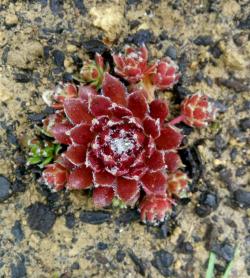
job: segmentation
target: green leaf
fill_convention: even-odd
[[[62,148],[62,146],[60,144],[56,144],[55,147],[54,151],[57,156],[59,152]]]
[[[42,158],[41,160],[41,157],[35,156],[37,157],[31,157],[27,159],[27,163],[30,164],[34,165],[32,164],[39,164],[37,163],[41,162]]]
[[[208,266],[206,274],[206,278],[213,278],[214,276],[214,268],[216,260],[216,256],[215,253],[211,252],[210,254]]]
[[[41,168],[44,168],[44,166],[50,163],[53,159],[52,155],[51,157],[49,157],[42,161],[43,162],[39,164],[40,169]]]

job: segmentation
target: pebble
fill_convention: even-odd
[[[247,131],[245,130],[250,129],[250,117],[246,118],[240,120],[240,127],[241,127],[243,131]]]
[[[125,41],[127,43],[133,43],[137,45],[137,46],[141,46],[143,43],[146,44],[150,43],[154,41],[154,37],[152,32],[149,30],[142,29],[140,30],[134,34],[131,35],[126,38]]]
[[[125,258],[126,257],[126,253],[124,251],[120,250],[119,249],[116,253],[116,259],[118,263],[119,261],[119,263],[123,261]]]
[[[142,259],[138,258],[132,250],[130,250],[128,254],[129,254],[129,256],[135,265],[135,268],[136,272],[137,272],[143,276],[145,276],[146,272],[146,266]]]
[[[217,85],[221,85],[226,87],[226,88],[234,90],[236,92],[241,93],[249,90],[250,86],[249,85],[244,83],[244,80],[237,79],[232,77],[231,77],[228,79],[220,78],[216,78],[216,81]]]
[[[6,64],[8,59],[8,55],[10,48],[9,46],[6,46],[3,51],[2,54],[2,55],[1,59],[3,64],[5,65]]]
[[[179,64],[179,68],[181,72],[181,73],[185,73],[185,72],[188,66],[189,62],[189,61],[188,57],[186,53],[182,53],[179,59],[178,66]]]
[[[87,10],[84,4],[84,1],[82,0],[74,0],[75,7],[79,10],[80,14],[82,15],[86,14]]]
[[[18,263],[14,264],[12,263],[10,267],[11,273],[11,278],[23,278],[27,277],[25,262],[25,257],[21,254],[18,256],[20,257],[17,262]]]
[[[17,72],[19,73],[14,73],[14,80],[19,83],[27,83],[32,81],[32,77],[31,73],[27,72],[28,73],[24,72]]]
[[[64,65],[65,56],[64,53],[62,51],[55,49],[57,50],[53,50],[52,52],[54,64],[59,67],[62,67],[63,69]]]
[[[231,170],[224,167],[220,170],[219,171],[219,177],[222,182],[226,185],[230,192],[233,188],[232,174]]]
[[[102,41],[101,41],[97,39],[89,39],[91,40],[83,41],[82,44],[83,46],[87,52],[94,55],[96,53],[102,54],[109,49],[108,48]],[[73,56],[72,58],[74,59]]]
[[[5,18],[5,23],[7,28],[10,28],[16,26],[18,23],[18,17],[14,14],[8,14]]]
[[[131,210],[126,210],[125,212],[120,214],[116,220],[117,223],[120,224],[129,224],[134,221],[138,221],[140,218],[138,210],[134,209],[135,210],[129,209]]]
[[[223,53],[219,46],[219,43],[216,43],[209,48],[209,52],[212,54],[215,59],[221,58],[220,57]]]
[[[238,168],[237,169],[235,173],[235,176],[238,177],[244,176],[247,172],[247,167],[243,166]]]
[[[195,42],[193,43],[199,46],[209,46],[213,44],[213,40],[211,36],[207,35],[200,35],[202,36],[198,36],[193,42]]]
[[[132,30],[139,26],[140,25],[140,21],[138,20],[131,20],[129,23],[130,29]]]
[[[240,21],[239,25],[238,26],[239,29],[241,29],[245,30],[250,29],[250,13],[247,18],[244,20]]]
[[[180,253],[187,254],[192,254],[194,250],[192,244],[189,242],[182,241],[178,246],[178,250]]]
[[[220,153],[226,148],[227,144],[227,142],[226,142],[221,134],[216,134],[215,139],[215,147],[217,152]]]
[[[17,243],[18,242],[19,242],[23,240],[24,238],[24,234],[22,229],[21,222],[18,220],[16,220],[14,225],[11,230],[11,232],[13,235]]]
[[[233,259],[234,255],[234,248],[228,243],[223,243],[221,244],[214,244],[212,247],[212,251],[216,253],[217,255],[221,257],[228,262],[229,262]]]
[[[80,221],[84,222],[85,223],[97,225],[95,224],[101,224],[107,222],[111,219],[111,214],[110,212],[100,211],[82,211],[80,214]]]
[[[237,205],[238,204],[240,207],[245,208],[250,208],[250,192],[242,189],[237,189],[235,192],[234,190],[233,197]]]
[[[53,14],[56,15],[60,14],[61,15],[63,11],[63,1],[61,0],[51,0],[49,1],[50,5],[50,8]]]
[[[230,153],[230,157],[232,162],[235,161],[236,158],[238,154],[238,152],[237,148],[234,147],[231,151]]]
[[[76,221],[75,217],[73,213],[69,213],[65,215],[66,227],[70,229],[73,229],[76,223]]]
[[[98,242],[97,245],[97,249],[101,251],[108,249],[108,244],[107,244],[103,242]]]
[[[177,59],[177,51],[175,47],[173,46],[169,46],[166,50],[164,54],[172,59],[175,60]]]
[[[216,193],[207,191],[202,193],[199,199],[199,201],[195,209],[196,214],[201,217],[205,217],[208,215],[218,207],[219,203],[219,201]]]
[[[45,204],[38,202],[35,203],[30,205],[26,210],[27,216],[28,214],[27,221],[29,226],[32,230],[36,230],[46,234],[51,230],[56,220],[56,216],[54,212],[52,211],[50,207]]]
[[[154,267],[165,277],[169,277],[171,275],[171,271],[169,268],[173,263],[174,259],[173,255],[170,253],[164,250],[160,250],[153,253],[154,257],[154,258],[151,262]]]
[[[74,270],[79,270],[80,268],[80,264],[78,262],[74,262],[71,266],[71,269]]]
[[[0,176],[0,202],[2,202],[8,199],[11,195],[11,184],[7,178],[3,176]]]

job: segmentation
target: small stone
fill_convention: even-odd
[[[223,53],[219,46],[219,43],[216,43],[209,48],[209,52],[212,54],[215,59],[221,58],[220,57]]]
[[[225,86],[226,88],[234,90],[234,91],[239,93],[244,92],[249,90],[250,88],[249,84],[245,84],[245,80],[241,79],[237,79],[232,77],[228,79],[221,78],[217,78],[216,81],[216,83],[219,85]]]
[[[240,177],[245,175],[247,171],[247,167],[243,166],[238,168],[237,169],[235,173],[235,176]]]
[[[54,224],[56,219],[56,215],[55,214],[50,208],[50,207],[42,203],[38,202],[36,202],[28,207],[26,210],[27,215],[28,213],[27,221],[29,226],[32,230],[36,230],[46,234],[51,230]]]
[[[116,254],[116,259],[118,263],[119,261],[119,263],[123,261],[126,256],[126,253],[124,251],[120,250],[118,250]]]
[[[166,31],[162,31],[162,32],[159,37],[161,41],[162,40],[167,40],[168,38],[168,33]]]
[[[137,272],[143,276],[145,276],[146,272],[146,268],[145,264],[142,259],[138,258],[132,250],[129,251],[129,256],[135,265],[135,268],[136,272]]]
[[[227,186],[230,191],[233,189],[232,173],[231,170],[223,167],[220,171],[219,169],[219,177],[222,182]]]
[[[169,57],[174,60],[178,59],[177,58],[177,51],[175,47],[174,46],[170,46],[166,49],[165,54],[165,55]]]
[[[17,25],[18,23],[18,17],[14,14],[8,14],[5,18],[5,23],[8,28],[10,28]]]
[[[97,252],[94,253],[94,256],[97,262],[101,264],[105,265],[109,264],[109,261],[106,256],[105,256],[101,253],[97,251]]]
[[[87,11],[85,5],[84,6],[84,1],[82,0],[74,0],[75,7],[79,10],[80,14],[82,15],[86,14]]]
[[[0,176],[0,202],[2,202],[8,199],[11,195],[11,184],[7,178],[3,176]]]
[[[19,73],[14,73],[14,78],[16,82],[21,83],[27,83],[32,81],[32,77],[30,73],[28,72],[17,72]]]
[[[53,14],[56,15],[61,14],[63,10],[63,1],[61,0],[51,0],[49,2],[50,4],[50,8]]]
[[[234,190],[233,197],[237,205],[243,208],[250,208],[250,192],[242,189],[239,189],[235,191]]]
[[[221,134],[216,134],[215,139],[215,147],[217,152],[220,153],[226,148],[227,144],[227,143],[224,139]]]
[[[6,46],[3,50],[1,59],[3,64],[5,65],[6,64],[8,59],[8,55],[10,48],[9,46]]]
[[[231,151],[230,153],[230,157],[232,162],[235,161],[236,158],[238,154],[238,150],[234,147]]]
[[[102,54],[109,49],[108,48],[102,41],[101,41],[97,39],[90,39],[90,40],[82,42],[83,46],[87,52],[93,55],[96,53]],[[81,64],[82,66],[82,61],[79,57],[75,56],[75,57],[76,58],[72,57],[75,63],[75,59],[77,59]]]
[[[238,26],[239,29],[241,29],[245,30],[250,29],[250,13],[247,18],[242,20],[242,22],[241,20]]]
[[[128,210],[123,213],[120,214],[117,219],[116,218],[117,223],[121,224],[125,224],[125,225],[130,223],[134,221],[138,221],[140,217],[140,216],[137,210],[133,209],[135,210],[130,209],[132,210]]]
[[[73,213],[69,213],[65,215],[66,227],[70,229],[73,229],[75,225],[76,222],[75,217]]]
[[[97,224],[101,224],[107,222],[111,219],[111,213],[103,211],[82,211],[80,214],[80,221],[84,222],[85,223],[97,225]]]
[[[193,247],[190,242],[186,242],[182,241],[179,245],[178,247],[178,251],[181,253],[186,254],[192,254],[193,252]]]
[[[140,21],[138,20],[133,20],[129,22],[130,28],[131,30],[134,29],[140,25]]]
[[[154,37],[152,32],[149,30],[142,29],[140,30],[134,34],[129,36],[128,37],[125,41],[127,42],[125,43],[133,43],[137,45],[137,46],[141,46],[143,43],[147,44],[152,42],[154,41]]]
[[[55,49],[57,50],[52,51],[53,59],[55,65],[59,67],[62,67],[63,69],[64,65],[65,56],[64,53],[62,51]]]
[[[170,253],[164,250],[160,250],[156,252],[154,252],[154,258],[151,263],[164,277],[167,277],[171,275],[171,271],[169,268],[173,263],[174,259],[173,255]]]
[[[25,262],[25,257],[21,254],[18,256],[20,257],[17,262],[16,264],[11,264],[10,268],[11,272],[11,278],[26,278],[27,276]]]
[[[18,220],[17,220],[11,230],[11,232],[15,238],[16,241],[19,242],[23,240],[24,238],[24,234],[22,229],[21,222]]]
[[[198,36],[193,42],[195,42],[193,43],[199,46],[208,46],[213,44],[213,40],[211,36],[207,35],[200,35],[202,36]]]
[[[212,251],[214,252],[228,262],[232,261],[232,260],[234,256],[234,248],[229,244],[225,242],[221,244],[214,244],[212,247]]]
[[[216,193],[212,192],[203,192],[200,197],[199,202],[195,209],[196,214],[201,217],[205,217],[208,215],[218,207],[219,203]]]
[[[71,266],[71,269],[74,270],[79,270],[80,268],[80,264],[78,262],[74,262]]]
[[[250,129],[250,118],[243,118],[245,119],[241,119],[240,122],[240,127],[241,127],[243,131],[247,131],[245,130]]]
[[[108,244],[107,244],[103,242],[98,242],[97,245],[97,249],[101,251],[108,249]]]

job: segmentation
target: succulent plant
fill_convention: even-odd
[[[96,207],[105,207],[112,204],[116,206],[139,206],[142,221],[152,223],[163,221],[170,213],[177,200],[183,196],[183,192],[187,192],[189,179],[185,173],[179,169],[184,167],[178,153],[183,137],[181,130],[174,125],[181,121],[191,126],[203,126],[213,118],[214,111],[206,96],[196,95],[187,97],[181,106],[181,115],[169,122],[165,119],[169,116],[169,110],[167,102],[161,99],[156,99],[154,94],[156,90],[170,89],[179,79],[178,68],[169,57],[148,66],[148,52],[145,45],[138,49],[127,47],[124,55],[113,55],[115,66],[115,73],[130,83],[127,88],[121,80],[105,71],[98,72],[91,66],[85,66],[83,72],[84,78],[89,80],[89,85],[83,84],[78,85],[70,84],[63,84],[62,89],[63,94],[51,93],[52,100],[49,104],[58,110],[43,121],[45,131],[60,144],[66,145],[66,149],[53,163],[46,166],[42,176],[44,182],[54,190],[60,190],[64,188],[71,190],[93,189],[93,202]],[[104,63],[100,55],[97,54],[95,64],[104,69]]]

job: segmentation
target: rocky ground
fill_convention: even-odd
[[[239,253],[234,262],[231,277],[244,278],[250,276],[250,178],[249,174],[250,156],[249,141],[250,113],[250,4],[248,0],[188,1],[131,0],[97,1],[42,0],[18,1],[1,0],[0,5],[0,201],[0,278],[41,277],[192,277],[205,277],[210,250],[217,254],[216,277],[220,277],[228,262],[232,260],[235,247],[239,247]],[[187,168],[195,178],[195,193],[175,211],[175,219],[158,227],[150,227],[140,224],[137,212],[133,210],[118,210],[94,211],[90,200],[81,193],[68,192],[52,193],[44,186],[38,184],[36,177],[40,174],[25,166],[25,152],[22,146],[23,138],[33,136],[36,124],[51,111],[45,107],[41,97],[42,92],[60,80],[72,80],[72,74],[80,68],[84,60],[95,51],[103,52],[107,46],[115,51],[121,50],[126,43],[139,45],[144,41],[148,47],[153,60],[167,54],[179,64],[182,75],[181,84],[175,87],[173,92],[166,92],[164,96],[178,109],[173,100],[189,92],[204,92],[214,99],[220,112],[216,122],[207,129],[193,132],[187,143],[188,149],[183,155],[190,158]],[[201,173],[201,180],[196,181]]]

